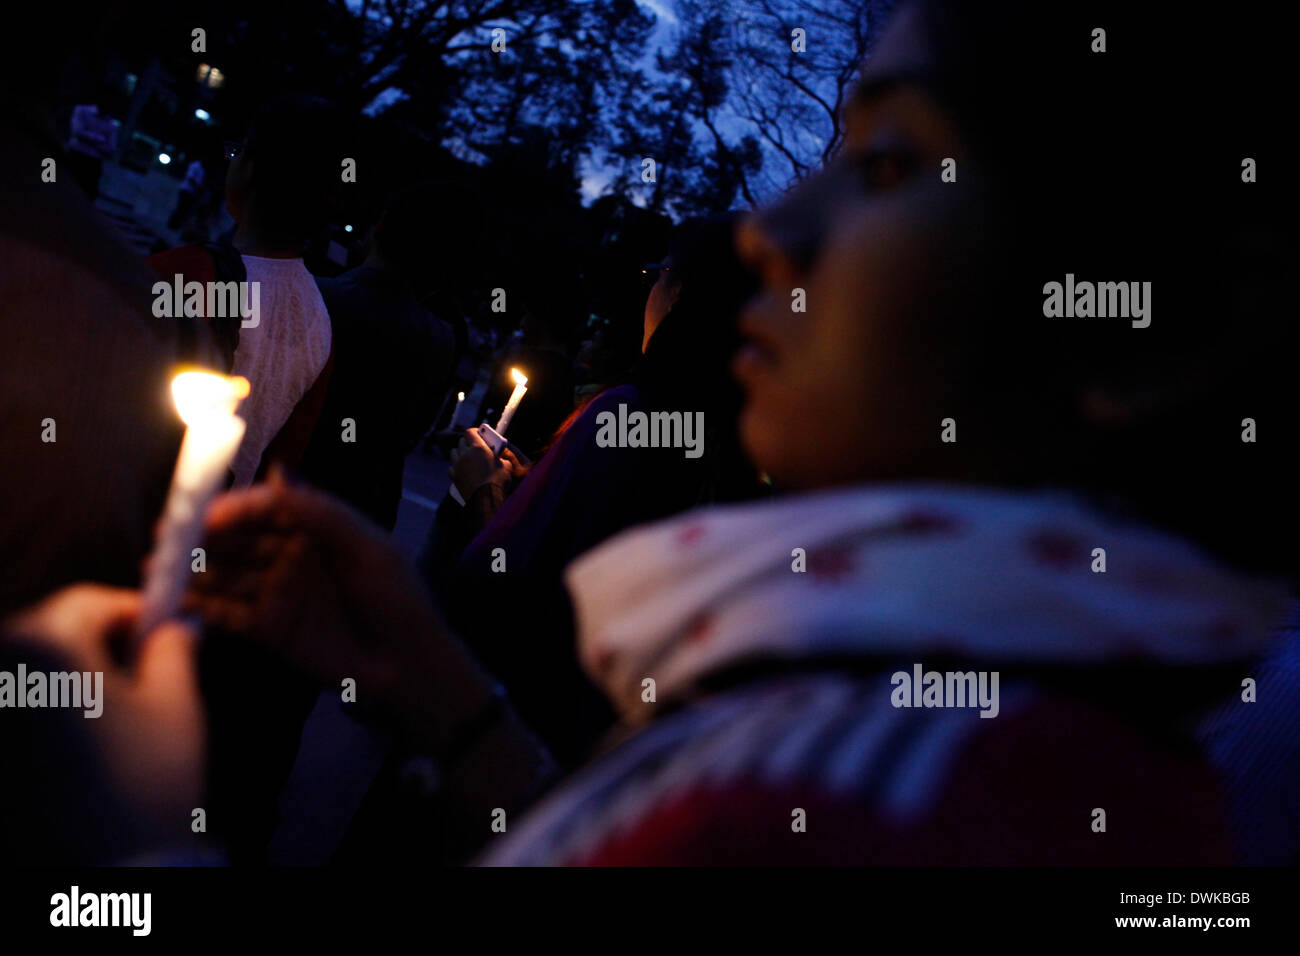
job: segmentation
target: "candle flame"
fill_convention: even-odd
[[[463,401],[465,397],[465,393],[463,391],[459,391],[461,392],[458,392],[458,401]]]
[[[516,368],[511,368],[511,375],[516,385],[525,385],[527,382],[527,377]]]
[[[248,396],[250,389],[249,381],[241,376],[230,377],[211,372],[187,371],[176,375],[172,382],[172,395],[178,414],[186,424],[192,426],[217,416],[232,416],[239,401]]]

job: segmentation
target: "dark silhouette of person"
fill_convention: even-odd
[[[451,384],[456,354],[455,331],[426,308],[423,281],[436,260],[434,236],[441,185],[425,184],[394,192],[374,229],[370,250],[363,264],[335,278],[320,278],[316,281],[328,308],[334,336],[334,367],[320,420],[300,464],[301,477],[345,500],[390,531],[396,522],[405,459],[433,424]],[[346,420],[352,422],[351,441],[344,440]]]

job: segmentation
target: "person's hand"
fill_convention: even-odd
[[[126,645],[141,610],[141,593],[93,584],[78,584],[64,588],[4,622],[4,631],[18,647],[26,644],[57,658],[68,669],[102,675],[101,716],[84,721],[100,752],[114,788],[145,834],[188,833],[191,810],[201,805],[205,748],[205,722],[196,673],[196,636],[187,626],[177,622],[164,623],[144,639],[135,662],[122,664],[113,649]]]
[[[511,447],[507,446],[502,451],[501,457],[510,465],[510,478],[517,485],[522,480],[533,466],[534,462],[525,456],[517,454]]]
[[[387,715],[406,736],[405,745],[437,757],[451,755],[444,784],[448,832],[465,834],[486,818],[491,808],[518,805],[534,794],[554,770],[548,754],[498,696],[495,684],[482,672],[470,653],[443,625],[413,569],[378,527],[321,491],[287,485],[278,469],[272,471],[269,482],[216,499],[207,514],[208,571],[196,575],[187,602],[212,624],[264,643],[304,670],[332,683],[350,677],[356,680],[356,704]],[[499,707],[502,716],[486,729],[477,725]]]
[[[452,451],[450,474],[453,482],[466,502],[480,486],[491,483],[499,486],[503,491],[507,489],[515,476],[522,471],[522,465],[510,449],[504,449],[499,459],[482,438],[477,428],[468,428],[457,447]]]
[[[208,623],[265,644],[305,672],[335,686],[346,677],[356,680],[357,704],[384,711],[411,730],[436,733],[438,728],[481,705],[491,689],[458,641],[447,632],[412,567],[378,527],[323,492],[287,484],[277,470],[267,483],[217,498],[207,514],[207,572],[195,575],[185,605],[199,612]]]

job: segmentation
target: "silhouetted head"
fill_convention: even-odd
[[[337,188],[342,181],[343,159],[338,114],[324,99],[302,96],[284,96],[271,101],[258,111],[236,156],[231,160],[226,180],[226,207],[233,219],[265,245],[299,248],[327,223]]]
[[[733,213],[689,221],[675,231],[658,277],[647,298],[644,320],[643,356],[639,374],[641,381],[676,391],[718,395],[735,389],[726,370],[740,340],[735,326],[740,309],[757,288],[757,277],[741,263],[735,249],[734,231],[740,215]]]
[[[441,267],[447,241],[442,227],[446,196],[451,184],[440,182],[426,182],[398,189],[389,196],[382,214],[373,231],[374,249],[382,261],[412,279],[436,273]]]

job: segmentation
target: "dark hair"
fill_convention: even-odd
[[[437,268],[445,240],[438,225],[442,220],[441,209],[454,185],[442,182],[423,182],[395,190],[388,198],[373,238],[380,255],[395,267],[410,275]]]
[[[757,492],[757,476],[740,449],[736,424],[744,394],[730,374],[730,363],[740,343],[737,322],[739,311],[758,288],[758,278],[740,262],[735,250],[734,231],[741,214],[729,213],[685,222],[671,239],[668,257],[672,279],[680,289],[674,304],[652,335],[642,358],[631,374],[632,382],[642,390],[649,408],[704,412],[713,488],[709,497],[718,500],[741,498]]]
[[[338,200],[344,154],[340,115],[323,99],[299,95],[285,95],[268,102],[257,113],[247,133],[247,155],[252,164],[253,203],[257,207],[260,225],[276,240],[302,242],[314,236],[328,222]]]
[[[729,214],[692,220],[681,225],[670,242],[667,260],[670,267],[669,279],[679,287],[679,293],[672,307],[650,339],[636,377],[641,387],[681,398],[740,394],[728,375],[713,374],[724,370],[740,342],[735,320],[741,307],[757,290],[757,278],[738,260],[733,237],[739,214]],[[684,375],[688,371],[702,373]]]
[[[1078,488],[1197,539],[1227,561],[1259,570],[1298,572],[1296,512],[1290,462],[1297,438],[1292,388],[1299,342],[1288,314],[1287,272],[1294,269],[1294,192],[1284,176],[1243,184],[1242,159],[1251,155],[1264,167],[1281,113],[1267,98],[1278,87],[1267,71],[1281,62],[1256,39],[1234,43],[1232,14],[1216,25],[1214,66],[1201,69],[1204,24],[1113,3],[917,0],[934,65],[929,91],[946,108],[993,187],[995,216],[986,225],[1000,256],[984,300],[968,302],[971,320],[953,333],[963,350],[963,372],[979,382],[968,391],[997,406],[987,420],[1018,434],[1021,444],[1046,462],[1044,479]],[[1150,328],[1132,329],[1127,321],[1055,320],[1043,317],[1043,285],[1069,273],[1084,281],[1151,281],[1154,306]],[[1081,393],[1101,387],[1122,398],[1112,419],[1085,412]],[[1243,418],[1256,419],[1258,441],[1242,442]],[[1106,29],[1108,51],[1093,53],[1093,29]]]

